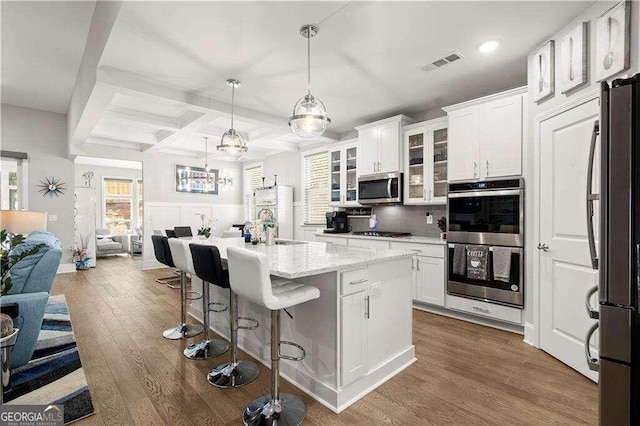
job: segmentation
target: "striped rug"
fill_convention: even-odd
[[[12,370],[11,380],[12,388],[5,398],[5,404],[64,404],[64,423],[69,423],[95,413],[73,332],[65,296],[61,295],[50,296],[45,309],[45,315],[34,353],[30,362],[25,365]]]

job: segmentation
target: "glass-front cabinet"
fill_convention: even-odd
[[[357,206],[358,202],[357,189],[358,185],[357,178],[357,140],[330,151],[330,172],[331,180],[330,197],[332,206]]]
[[[448,127],[447,119],[443,118],[406,126],[404,130],[405,155],[404,196],[404,204],[418,205],[423,204],[446,204],[447,195]]]

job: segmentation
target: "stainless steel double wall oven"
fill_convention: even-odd
[[[524,300],[524,181],[520,178],[512,179],[451,183],[449,187],[448,200],[448,274],[447,291],[450,293],[523,308]],[[470,278],[466,275],[455,275],[453,265],[455,244],[485,246],[489,247],[488,269],[488,280],[481,280]],[[496,246],[511,249],[511,261],[508,281],[495,279],[493,273],[493,251]]]

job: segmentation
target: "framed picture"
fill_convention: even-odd
[[[631,2],[623,1],[612,8],[596,19],[596,74],[598,81],[604,80],[630,67],[630,12]]]
[[[534,55],[533,74],[533,98],[535,102],[539,102],[553,95],[555,90],[554,44],[554,40],[550,40],[536,51]]]
[[[176,171],[175,175],[176,182],[175,184],[176,192],[207,194],[218,195],[218,179],[219,171],[216,169],[211,169],[207,172],[204,168],[176,165],[175,169]]]
[[[586,83],[588,71],[588,54],[587,50],[588,42],[588,22],[583,22],[563,37],[560,43],[560,89],[561,93],[565,93]]]

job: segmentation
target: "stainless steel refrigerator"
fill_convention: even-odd
[[[610,85],[602,82],[600,134],[601,185],[599,197],[600,203],[600,251],[596,250],[593,227],[590,228],[589,237],[593,268],[599,268],[599,287],[587,295],[587,308],[591,317],[599,321],[590,329],[585,346],[587,360],[591,369],[599,372],[599,424],[608,426],[640,424],[640,313],[639,309],[640,275],[640,74],[630,78],[616,80]],[[598,194],[590,194],[591,185],[589,181],[587,200],[587,216],[592,222],[594,201],[598,199]],[[599,336],[598,357],[591,356],[589,340],[597,328]],[[589,306],[589,296],[597,292],[599,296],[599,312]],[[591,156],[593,162],[595,146],[595,135],[598,129],[594,129]]]

